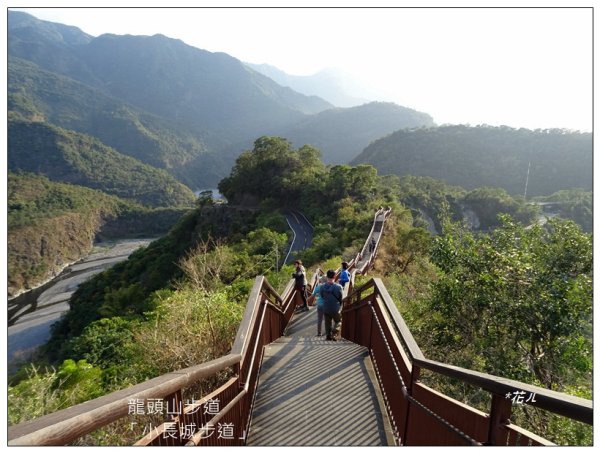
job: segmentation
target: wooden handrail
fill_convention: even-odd
[[[295,301],[293,297],[295,289],[295,280],[291,279],[286,286],[281,297],[282,297],[282,312],[287,313],[291,304]]]
[[[274,296],[277,301],[281,304],[283,304],[283,299],[271,285],[266,278],[263,277],[262,282],[262,290],[264,291],[265,289],[269,291],[270,294]],[[293,278],[292,280],[289,281],[293,281]]]
[[[171,394],[180,389],[189,386],[201,378],[211,376],[218,372],[237,364],[242,357],[238,354],[230,354],[198,365],[160,376],[136,385],[47,415],[33,420],[8,427],[8,445],[65,445],[84,435],[110,423],[128,414],[130,400],[139,400],[151,398],[161,398]]]
[[[490,392],[501,395],[516,391],[524,391],[535,395],[534,401],[527,402],[527,404],[588,424],[593,424],[593,405],[591,400],[569,395],[513,380],[475,371],[423,358],[413,360],[413,364],[425,369],[444,375],[481,388]]]
[[[231,353],[236,354],[243,355],[247,348],[250,335],[249,335],[253,321],[256,317],[256,315],[259,305],[258,303],[262,289],[262,286],[265,280],[265,276],[257,276],[253,285],[244,314],[236,335],[231,351]]]
[[[401,336],[402,340],[406,346],[412,360],[421,359],[425,358],[420,349],[410,330],[399,312],[387,290],[380,278],[373,278],[372,281],[376,291],[381,298],[391,318],[394,325]]]

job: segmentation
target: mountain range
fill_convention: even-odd
[[[287,138],[297,147],[308,143],[320,149],[324,161],[331,164],[370,163],[384,173],[423,175],[442,179],[469,189],[482,186],[502,187],[514,194],[524,193],[526,170],[530,167],[529,194],[548,195],[558,190],[576,187],[591,189],[591,135],[559,131],[529,131],[524,129],[454,126],[437,128],[428,114],[390,103],[374,102],[346,108],[337,107],[318,96],[302,94],[283,86],[227,54],[209,52],[161,35],[147,36],[88,35],[75,27],[43,21],[23,12],[8,11],[8,95],[9,137],[21,136],[10,132],[15,127],[25,130],[23,120],[60,128],[46,130],[64,136],[72,131],[89,137],[77,139],[82,143],[91,143],[93,138],[113,151],[102,153],[123,163],[122,155],[135,159],[137,168],[147,165],[163,170],[193,190],[215,186],[229,171],[238,155],[262,135],[278,135]],[[324,72],[302,79],[307,83],[312,80],[313,93],[320,92],[339,103],[341,81],[335,74]],[[282,82],[299,87],[301,80],[269,66],[252,66]],[[164,174],[143,171],[156,177],[155,188],[165,187]],[[145,202],[155,206],[170,199],[162,196]],[[27,159],[27,149],[20,148],[20,159]],[[31,169],[17,166],[13,158],[10,168]],[[82,184],[89,184],[89,180],[74,178]]]
[[[371,141],[401,128],[433,124],[429,115],[407,110],[394,118],[387,118],[388,105],[376,103],[363,110],[365,115],[358,124],[377,123],[370,133],[350,127],[340,135],[323,138],[323,121],[360,116],[361,110],[334,109],[334,105],[316,96],[308,96],[282,86],[227,54],[209,52],[161,35],[147,36],[120,36],[107,34],[93,37],[74,27],[39,20],[27,13],[8,11],[9,109],[19,112],[30,121],[41,121],[93,136],[121,153],[165,170],[192,189],[214,186],[226,174],[238,155],[259,136],[291,134],[293,139],[322,146],[324,160],[338,163],[340,154],[346,163]],[[350,141],[355,147],[346,153],[339,152]],[[381,123],[372,118],[386,118]],[[326,116],[314,116],[330,111]]]
[[[352,164],[370,164],[376,167],[381,174],[428,176],[468,189],[483,187],[501,187],[513,195],[532,196],[549,195],[560,190],[580,188],[590,192],[593,187],[593,171],[592,134],[559,129],[531,130],[505,127],[455,125],[397,131],[372,143],[358,156],[352,160]]]
[[[373,141],[388,134],[392,131],[396,131],[398,125],[402,124],[404,129],[434,126],[432,118],[427,114],[391,103],[377,102],[372,102],[355,107],[331,109],[310,116],[283,131],[281,135],[289,139],[296,145],[310,144],[324,151],[323,156],[323,162],[330,164],[346,164],[361,153],[361,151]]]

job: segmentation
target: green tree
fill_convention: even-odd
[[[273,201],[277,207],[284,206],[299,206],[302,199],[317,197],[321,192],[319,188],[325,172],[325,167],[320,160],[320,151],[311,146],[306,145],[297,150],[293,149],[290,142],[283,138],[264,136],[256,140],[252,151],[246,151],[239,156],[229,177],[224,178],[219,184],[219,189],[227,198],[231,202],[243,204],[256,204],[267,201]]]
[[[132,323],[120,317],[114,317],[110,318],[103,318],[96,321],[87,326],[83,331],[81,335],[72,339],[70,347],[73,357],[81,358],[94,365],[99,366],[104,369],[112,366],[121,364],[130,359],[128,347],[132,340],[133,336],[131,329]]]
[[[591,236],[582,232],[573,222],[554,219],[544,227],[536,226],[526,229],[505,216],[500,227],[490,234],[477,237],[455,225],[447,224],[444,234],[434,240],[431,256],[443,273],[434,286],[434,293],[428,307],[432,312],[430,330],[433,335],[436,355],[443,358],[454,357],[465,362],[458,365],[537,384],[559,391],[569,384],[588,381],[591,369],[592,251]]]
[[[60,389],[66,406],[77,404],[99,396],[103,393],[102,384],[102,370],[90,364],[85,360],[79,360],[76,362],[71,359],[66,359],[59,368],[54,383],[55,389]]]

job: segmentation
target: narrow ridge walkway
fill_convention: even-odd
[[[377,215],[374,223],[372,232],[365,242],[365,246],[361,254],[361,258],[355,265],[357,269],[362,269],[363,265],[371,258],[372,251],[369,251],[369,245],[374,238],[377,243],[382,233],[386,212],[382,212]]]
[[[265,347],[264,355],[247,443],[251,446],[323,446],[394,445],[391,427],[367,349],[354,343],[344,340],[333,342],[316,336],[316,307],[307,312],[295,314],[284,336]]]

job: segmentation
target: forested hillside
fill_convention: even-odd
[[[36,286],[61,270],[67,265],[78,260],[91,250],[95,238],[100,234],[106,239],[158,235],[167,231],[187,209],[183,208],[172,208],[152,209],[108,195],[100,191],[70,184],[53,182],[42,176],[22,173],[16,174],[8,172],[8,293],[10,297],[22,290]]]
[[[69,263],[76,261],[89,250],[104,217],[115,216],[123,206],[119,199],[94,190],[63,184],[54,183],[42,177],[30,175],[14,175],[9,173],[8,184],[8,292],[10,296],[22,288],[32,287]]]
[[[397,193],[403,204],[412,210],[420,225],[427,227],[432,225],[427,225],[423,218],[429,218],[433,224],[433,228],[437,233],[443,230],[443,222],[446,216],[455,221],[465,223],[470,229],[478,231],[487,231],[501,225],[500,214],[508,214],[526,226],[535,223],[541,211],[539,207],[535,205],[527,204],[522,197],[509,195],[504,189],[487,187],[474,189],[470,191],[458,186],[452,186],[442,181],[428,177],[418,176],[406,176],[398,177],[390,175],[385,178],[387,186]]]
[[[426,128],[411,130],[400,130],[371,144],[357,157],[353,160],[353,164],[368,163],[373,165],[383,174],[427,176],[469,189],[486,186],[503,188],[513,195],[523,195],[530,162],[527,196],[548,195],[560,190],[573,188],[592,189],[592,134],[559,130],[532,130],[485,126],[472,127],[464,126],[443,126],[436,128]]]
[[[534,200],[541,205],[543,210],[551,213],[555,213],[562,218],[570,219],[578,223],[585,232],[593,233],[593,195],[591,191],[587,192],[580,189],[573,190],[562,190],[546,197],[539,197]]]
[[[286,135],[296,144],[310,143],[322,148],[325,162],[346,163],[371,141],[400,128],[433,125],[429,115],[391,104],[375,103],[351,109],[336,109],[321,98],[303,95],[280,85],[227,54],[208,52],[164,36],[128,36],[106,35],[92,37],[75,28],[39,20],[25,13],[10,11],[8,22],[9,90],[9,109],[19,112],[27,118],[46,122],[94,136],[121,153],[129,155],[151,165],[163,168],[194,190],[215,186],[228,172],[237,157],[256,137],[266,134]]]
[[[341,254],[357,239],[360,244],[363,235],[368,233],[373,213],[381,203],[393,201],[384,189],[379,187],[375,170],[370,165],[353,168],[345,166],[327,167],[319,160],[319,151],[307,145],[295,150],[287,140],[276,137],[262,137],[257,139],[253,150],[244,153],[239,157],[231,175],[220,184],[220,189],[230,200],[229,204],[214,204],[209,200],[204,200],[200,208],[184,217],[168,235],[152,243],[145,251],[135,254],[126,262],[118,265],[81,286],[72,299],[71,310],[57,331],[57,338],[69,337],[79,334],[86,325],[111,313],[140,315],[152,305],[151,294],[158,289],[171,286],[183,273],[176,263],[197,246],[207,243],[233,247],[220,256],[228,262],[220,278],[231,284],[242,274],[249,278],[253,277],[259,269],[268,270],[276,263],[273,258],[257,266],[254,262],[261,256],[274,256],[274,242],[278,248],[277,252],[282,256],[287,242],[288,226],[279,210],[283,207],[300,207],[317,225],[313,245],[303,256],[308,264]]]
[[[96,139],[89,136],[72,132],[43,123],[11,119],[8,124],[8,167],[10,171],[24,171],[43,175],[55,181],[66,182],[101,190],[105,193],[151,206],[192,206],[196,196],[189,189],[164,171],[142,163],[130,157],[125,156],[106,146]]]
[[[206,180],[217,180],[228,171],[228,167],[208,150],[200,135],[166,119],[151,114],[104,93],[101,89],[92,88],[71,78],[44,70],[35,64],[19,58],[9,58],[8,73],[8,109],[30,120],[43,121],[67,129],[93,136],[119,152],[130,156],[152,166],[165,169],[175,177],[192,188],[196,188]]]
[[[391,103],[373,102],[356,107],[343,109],[331,109],[308,117],[290,128],[284,130],[281,134],[296,144],[308,143],[322,150],[325,163],[345,164],[351,161],[370,143],[399,129],[434,126],[434,122],[430,115]]]

